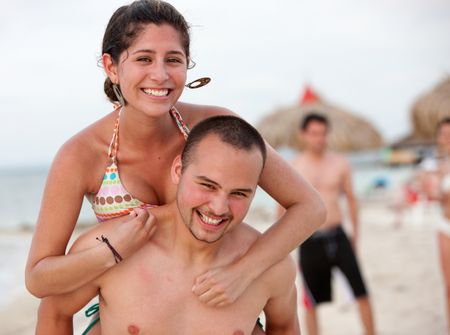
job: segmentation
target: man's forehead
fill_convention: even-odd
[[[439,130],[439,132],[444,132],[442,131],[449,132],[450,130],[450,123],[445,123],[443,124],[442,124]]]
[[[241,149],[236,147],[229,143],[224,142],[219,135],[213,133],[207,135],[200,140],[195,146],[193,152],[193,157],[197,156],[203,158],[208,159],[209,156],[216,156],[221,155],[218,153],[227,152],[237,152],[246,154],[250,154],[253,149],[249,150]],[[227,157],[223,157],[224,159]]]
[[[198,178],[208,179],[227,188],[234,188],[249,187],[255,182],[257,183],[262,165],[262,156],[257,149],[247,150],[241,149],[237,149],[223,142],[221,144],[208,145],[208,143],[200,143],[194,151],[189,163],[186,169],[191,171],[192,176]]]
[[[315,130],[319,130],[328,129],[328,126],[324,123],[319,121],[313,120],[314,121],[310,121],[310,122],[306,128],[305,131]]]

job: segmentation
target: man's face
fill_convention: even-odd
[[[437,142],[438,146],[444,150],[445,152],[450,153],[450,124],[445,123],[439,128],[437,136]]]
[[[305,145],[305,150],[310,150],[314,152],[322,152],[326,150],[327,146],[328,129],[327,125],[321,122],[315,121],[311,121],[308,125],[306,129],[301,131],[300,135]]]
[[[255,148],[250,151],[235,149],[231,145],[224,143],[215,135],[208,135],[196,145],[193,149],[189,163],[182,173],[180,160],[174,162],[173,172],[174,180],[178,185],[176,201],[182,219],[192,234],[197,240],[212,243],[216,241],[238,224],[242,222],[247,213],[255,192],[263,164],[262,156],[259,150]]]

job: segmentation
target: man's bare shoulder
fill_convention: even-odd
[[[269,291],[269,296],[274,297],[281,295],[285,292],[290,290],[294,286],[297,273],[297,266],[293,258],[289,255],[288,255],[270,268],[261,276],[261,280],[263,280],[265,285]]]
[[[235,227],[232,232],[228,237],[228,244],[233,246],[236,250],[241,249],[245,250],[245,253],[250,247],[257,239],[261,234],[259,231],[247,224],[243,222]]]
[[[291,285],[295,280],[297,268],[292,256],[288,255],[268,269],[261,277],[260,279],[264,281],[270,291],[282,289],[279,285],[279,283],[283,283],[280,285]],[[234,231],[235,235],[232,236],[235,246],[240,248],[244,246],[245,251],[249,249],[252,244],[256,241],[258,237],[262,235],[258,230],[245,223],[241,223]]]

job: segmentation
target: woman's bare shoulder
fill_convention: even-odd
[[[85,156],[92,159],[92,155],[98,155],[105,149],[105,145],[109,147],[109,143],[112,138],[116,116],[112,112],[104,117],[96,121],[80,131],[67,140],[60,149],[71,154],[76,154],[81,158]]]
[[[192,127],[192,126],[205,119],[209,117],[220,115],[236,115],[235,113],[228,109],[224,107],[210,105],[190,104],[192,103],[177,102],[176,106],[186,123]]]
[[[57,153],[53,162],[52,167],[58,169],[68,169],[76,173],[82,173],[83,175],[96,174],[93,173],[97,166],[104,166],[107,159],[109,144],[113,134],[114,125],[115,119],[111,113],[83,129],[67,140],[60,148]]]

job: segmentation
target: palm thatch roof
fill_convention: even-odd
[[[314,112],[325,115],[329,119],[331,126],[331,130],[329,136],[329,146],[332,150],[343,151],[357,151],[380,148],[383,144],[383,140],[379,132],[366,120],[360,117],[356,116],[341,108],[330,104],[322,99],[315,93],[310,88],[306,88],[300,105],[276,109],[274,112],[262,119],[257,128],[265,139],[270,144],[275,148],[286,146],[296,149],[301,149],[302,145],[298,139],[299,124],[302,118],[309,113]]]
[[[436,127],[439,121],[445,117],[450,117],[450,76],[438,84],[430,91],[421,96],[414,104],[411,111],[411,117],[413,125],[413,130],[412,137],[415,139],[431,140],[435,138]]]

